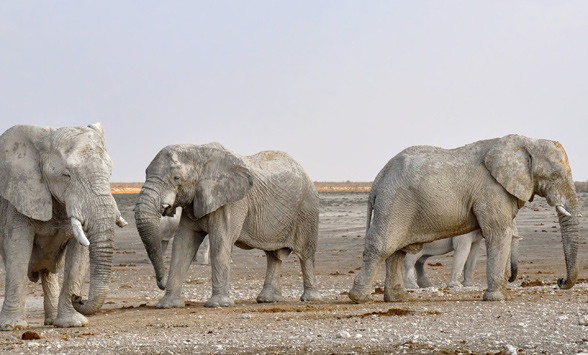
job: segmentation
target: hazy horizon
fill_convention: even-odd
[[[371,181],[390,158],[408,146],[425,144],[449,148],[514,133],[560,141],[567,151],[575,181],[588,181],[587,142],[588,131],[588,1],[498,1],[487,2],[443,1],[356,2],[352,1],[240,2],[149,1],[101,2],[58,1],[52,2],[8,1],[0,3],[0,101],[0,133],[17,123],[56,127],[103,122],[109,153],[114,163],[112,182],[143,182],[145,168],[160,149],[169,144],[219,142],[244,156],[271,149],[286,151],[301,163],[313,181]]]

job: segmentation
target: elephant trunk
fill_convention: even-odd
[[[111,277],[114,240],[115,204],[111,195],[101,204],[97,205],[95,209],[91,215],[92,217],[84,223],[87,227],[88,238],[90,243],[89,249],[90,267],[90,282],[88,299],[85,303],[81,301],[81,297],[77,295],[72,295],[73,306],[79,312],[85,315],[93,314],[101,308],[108,294]]]
[[[165,290],[166,280],[165,266],[163,260],[163,251],[161,245],[161,239],[159,227],[161,217],[160,204],[160,200],[157,186],[147,181],[143,187],[135,207],[135,217],[137,228],[150,260],[155,270],[157,283],[160,289]]]
[[[579,226],[578,213],[576,208],[568,209],[571,215],[571,217],[561,212],[558,212],[559,221],[562,232],[562,240],[566,265],[567,279],[559,278],[557,284],[562,289],[568,289],[574,286],[577,280],[578,274],[577,253],[577,249],[579,237]]]
[[[516,279],[518,275],[518,255],[519,243],[518,236],[513,236],[513,240],[511,248],[510,269],[510,276],[508,280],[508,282],[514,282]]]

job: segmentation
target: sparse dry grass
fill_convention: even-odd
[[[319,192],[368,192],[371,190],[372,182],[356,182],[347,181],[343,182],[315,182],[315,186]],[[113,194],[118,194],[122,193],[127,194],[139,193],[143,183],[137,182],[118,182],[114,183],[111,183],[111,190]],[[583,182],[575,182],[575,187],[577,192],[588,192],[588,181]]]
[[[352,182],[349,181],[345,182],[315,182],[315,186],[319,192],[368,192],[371,188],[372,182]],[[130,194],[139,193],[143,183],[137,182],[116,182],[111,184],[111,190],[113,194]]]

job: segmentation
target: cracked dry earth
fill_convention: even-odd
[[[517,216],[519,231],[524,237],[520,245],[519,279],[508,286],[515,299],[505,302],[482,302],[481,296],[485,286],[485,254],[482,250],[476,269],[475,287],[449,289],[444,286],[449,279],[452,255],[434,257],[428,260],[427,272],[437,287],[411,291],[414,301],[385,304],[382,293],[384,274],[383,266],[378,275],[373,304],[352,304],[346,295],[360,266],[364,242],[367,193],[325,193],[321,196],[320,241],[315,261],[323,302],[303,303],[298,300],[302,291],[302,280],[297,257],[291,256],[283,263],[282,278],[284,301],[276,304],[256,304],[255,299],[262,286],[265,273],[264,253],[255,250],[247,251],[234,248],[231,282],[235,307],[211,309],[202,307],[210,294],[210,267],[193,263],[183,289],[186,308],[159,310],[154,307],[163,294],[156,286],[153,270],[135,228],[132,209],[137,195],[115,195],[120,208],[130,225],[125,229],[117,230],[113,274],[109,297],[102,310],[89,318],[90,323],[87,327],[62,329],[43,325],[41,285],[29,283],[27,301],[30,330],[38,335],[40,339],[22,340],[23,331],[0,332],[0,353],[15,354],[229,354],[304,354],[308,353],[379,354],[574,354],[588,351],[588,326],[580,324],[588,320],[588,273],[586,237],[588,233],[588,217],[581,218],[581,242],[579,251],[580,281],[570,290],[559,290],[555,284],[557,278],[565,276],[564,259],[556,213],[540,198],[526,205]],[[580,194],[582,215],[588,216],[588,194]],[[2,267],[0,290],[4,290],[4,271]]]

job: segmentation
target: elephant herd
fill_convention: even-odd
[[[511,298],[506,290],[507,279],[516,277],[517,234],[514,219],[519,209],[536,195],[545,197],[549,205],[557,208],[568,277],[557,280],[560,288],[569,289],[576,283],[578,271],[577,258],[579,207],[567,155],[558,142],[515,135],[480,141],[451,150],[427,146],[409,147],[392,158],[375,178],[367,203],[368,216],[362,266],[349,293],[350,300],[358,303],[370,301],[377,268],[385,261],[386,270],[384,301],[403,301],[409,299],[405,287],[430,286],[422,267],[427,257],[456,249],[455,262],[450,285],[459,286],[457,278],[465,265],[465,286],[470,282],[479,245],[484,240],[487,251],[487,287],[483,300],[503,300]],[[232,247],[261,249],[266,253],[267,267],[264,285],[257,297],[257,302],[277,302],[281,300],[280,269],[282,261],[292,252],[299,257],[303,278],[302,301],[321,300],[313,267],[318,238],[319,196],[313,183],[300,165],[284,152],[266,151],[250,156],[239,155],[216,143],[202,145],[169,145],[160,151],[146,169],[146,179],[135,205],[135,220],[139,234],[155,271],[157,284],[165,293],[157,308],[184,307],[181,291],[189,267],[204,239],[208,236],[212,274],[212,294],[205,307],[231,306],[235,303],[229,295],[229,277]],[[111,275],[115,225],[126,226],[110,190],[111,159],[107,154],[104,131],[100,123],[85,127],[54,128],[20,125],[10,128],[0,136],[0,252],[5,265],[5,295],[0,317],[0,330],[26,329],[26,280],[41,281],[44,295],[45,324],[61,327],[85,326],[89,321],[85,316],[100,310],[107,296]],[[88,264],[91,270],[88,299],[83,303],[79,296]],[[172,235],[173,239],[169,274],[164,266],[163,253]],[[64,268],[63,283],[59,285],[58,272]]]

